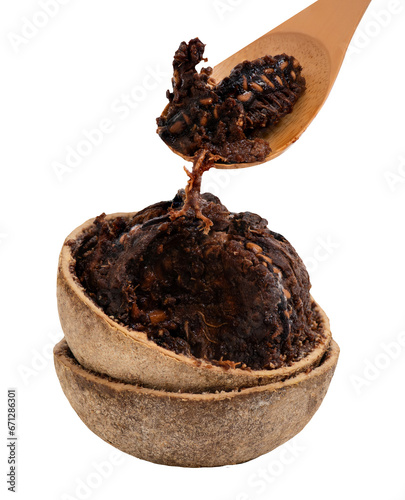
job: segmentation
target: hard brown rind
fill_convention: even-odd
[[[339,348],[333,340],[321,363],[309,373],[301,373],[285,381],[228,392],[196,394],[167,392],[125,383],[88,371],[76,361],[64,339],[55,346],[54,353],[55,367],[63,390],[70,403],[83,422],[98,436],[123,451],[139,458],[161,464],[189,467],[208,467],[245,462],[268,452],[287,441],[303,429],[319,407],[326,393],[335,369],[339,354]]]
[[[72,253],[72,247],[68,242],[77,241],[90,227],[95,219],[91,219],[73,231],[67,238],[62,248],[59,260],[57,285],[58,308],[62,327],[68,344],[78,362],[85,368],[130,383],[140,384],[145,387],[176,391],[198,393],[206,391],[229,390],[241,387],[252,387],[282,380],[305,371],[318,364],[330,344],[331,335],[327,316],[316,303],[316,309],[321,319],[324,331],[324,335],[320,343],[309,355],[289,366],[273,370],[257,370],[229,369],[187,356],[175,353],[159,346],[148,339],[145,333],[131,330],[110,318],[90,298],[74,274],[75,259]],[[134,213],[107,215],[110,219],[118,217],[132,218]]]

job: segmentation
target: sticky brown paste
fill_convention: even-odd
[[[203,58],[204,44],[197,38],[180,45],[174,57],[173,93],[168,92],[169,106],[158,120],[158,134],[168,145],[195,159],[185,191],[181,189],[172,200],[151,205],[130,218],[98,216],[88,231],[74,243],[72,249],[76,263],[73,270],[89,296],[111,317],[131,329],[145,332],[150,340],[167,349],[227,367],[238,367],[246,369],[272,369],[288,365],[302,358],[314,348],[322,335],[321,327],[309,293],[310,283],[304,264],[290,243],[282,236],[268,229],[266,220],[250,212],[232,213],[211,193],[200,194],[202,174],[218,162],[262,161],[270,151],[268,143],[256,136],[258,130],[275,125],[293,106],[305,89],[305,80],[301,75],[301,67],[296,59],[284,54],[274,57],[266,56],[251,62],[245,61],[234,68],[228,77],[217,84],[211,79],[212,68],[203,68],[198,74],[195,67]]]
[[[201,176],[217,159],[204,150],[196,159],[185,190],[180,190],[173,200],[151,205],[130,218],[107,219],[104,214],[96,218],[90,230],[74,244],[73,252],[76,262],[74,271],[88,294],[107,314],[131,329],[145,332],[150,340],[167,349],[225,366],[258,369],[270,369],[288,365],[302,358],[314,348],[322,333],[310,297],[310,281],[303,262],[289,242],[282,236],[268,229],[266,220],[250,212],[232,213],[211,193],[200,195]]]
[[[259,137],[260,131],[274,127],[286,114],[291,113],[296,102],[305,90],[305,80],[301,73],[303,69],[294,57],[283,54],[274,57],[266,55],[253,61],[245,61],[239,64],[231,71],[230,75],[217,84],[212,78],[212,67],[203,68],[198,73],[196,67],[203,59],[205,45],[196,37],[188,43],[182,42],[175,54],[173,64],[173,92],[167,91],[169,103],[161,116],[157,118],[158,134],[167,145],[186,156],[192,157],[199,151],[204,149],[219,157],[218,162],[229,163],[239,163],[260,161],[264,160],[271,150],[268,142]]]

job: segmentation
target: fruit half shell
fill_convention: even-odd
[[[70,243],[80,241],[93,224],[93,218],[73,231],[66,239],[61,251],[58,265],[57,288],[58,307],[61,324],[68,344],[75,358],[84,368],[130,383],[139,384],[145,387],[176,391],[197,393],[206,391],[229,390],[241,387],[251,387],[285,379],[305,371],[318,364],[329,346],[331,339],[328,317],[316,303],[316,307],[323,325],[324,334],[318,346],[305,357],[289,366],[271,370],[254,370],[217,366],[206,361],[176,353],[164,348],[149,340],[144,332],[135,331],[119,323],[107,315],[88,295],[75,274],[75,258]],[[117,217],[132,218],[135,213],[120,213],[107,216],[110,220]]]
[[[64,392],[70,403],[83,422],[98,436],[119,449],[136,457],[161,464],[191,467],[217,466],[245,462],[270,451],[287,441],[303,429],[319,407],[326,393],[335,369],[339,353],[338,345],[332,341],[320,364],[308,373],[301,373],[282,382],[226,392],[196,394],[167,392],[121,382],[85,369],[74,358],[64,339],[54,348],[54,357],[57,374]]]

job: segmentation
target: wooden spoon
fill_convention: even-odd
[[[371,0],[319,0],[271,31],[234,54],[214,67],[213,77],[217,82],[228,76],[233,67],[245,60],[252,60],[265,55],[274,55],[284,53],[295,56],[303,67],[303,75],[306,79],[307,89],[305,93],[298,101],[291,114],[283,117],[279,124],[259,136],[269,141],[272,151],[264,161],[272,160],[282,153],[299,138],[318,113],[327,98],[341,67],[349,43],[361,19]],[[264,162],[225,164],[216,164],[216,168],[241,168],[256,165]],[[182,155],[187,161],[192,159]]]

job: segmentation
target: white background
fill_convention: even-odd
[[[313,285],[312,293],[330,317],[333,334],[341,348],[341,358],[324,403],[307,427],[288,444],[246,464],[219,468],[194,470],[159,466],[117,452],[85,427],[64,397],[53,368],[51,348],[62,335],[56,308],[55,283],[58,253],[65,237],[78,225],[101,212],[135,211],[162,199],[169,199],[186,183],[182,160],[168,150],[155,134],[155,119],[166,103],[165,92],[170,86],[172,56],[180,41],[200,36],[212,66],[310,4],[307,0],[233,0],[215,1],[60,0],[58,11],[47,19],[38,0],[2,0],[0,8],[0,40],[1,192],[0,231],[2,371],[0,434],[2,472],[0,490],[11,497],[6,484],[6,387],[18,389],[18,496],[22,499],[122,498],[211,499],[232,500],[354,498],[405,500],[404,468],[405,422],[404,396],[405,346],[398,343],[405,328],[404,294],[405,268],[404,210],[405,206],[404,80],[405,10],[404,1],[374,0],[360,25],[328,101],[302,138],[280,157],[267,164],[236,172],[210,171],[202,187],[217,194],[232,211],[250,210],[268,218],[270,228],[287,236],[307,264]],[[110,132],[70,171],[57,176],[54,162],[65,163],[69,148],[77,148],[85,132],[97,128],[102,120],[109,120]],[[122,109],[122,99],[133,90],[138,100],[134,109]],[[34,20],[43,27],[30,29],[25,26]],[[96,471],[105,461],[104,468],[106,478]]]

